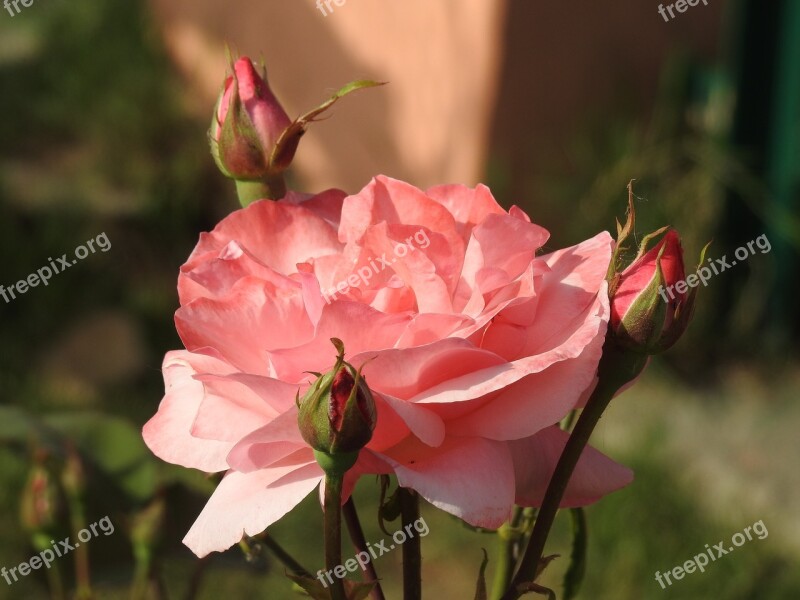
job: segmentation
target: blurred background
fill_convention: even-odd
[[[634,178],[639,234],[668,223],[680,230],[690,265],[709,239],[709,257],[720,258],[764,234],[771,245],[710,280],[702,290],[693,326],[675,348],[655,360],[639,385],[615,401],[594,438],[596,447],[636,470],[636,483],[589,508],[589,562],[581,599],[800,599],[800,402],[798,293],[800,234],[800,3],[789,0],[708,0],[665,21],[654,2],[479,0],[347,1],[323,12],[311,1],[130,0],[124,3],[39,1],[0,13],[0,283],[7,287],[104,232],[112,248],[91,254],[50,281],[0,305],[0,565],[10,569],[71,532],[108,515],[116,530],[10,585],[0,579],[0,598],[292,598],[282,565],[256,547],[248,559],[240,548],[199,561],[179,543],[216,483],[203,475],[159,463],[142,444],[140,430],[164,394],[159,365],[166,350],[181,347],[172,322],[177,272],[200,235],[238,206],[232,185],[217,173],[207,147],[206,129],[226,69],[225,46],[266,61],[272,86],[292,118],[316,105],[347,81],[367,77],[391,82],[337,103],[333,117],[312,127],[299,149],[291,185],[310,192],[336,186],[355,192],[379,172],[425,187],[444,182],[487,183],[504,206],[519,205],[551,232],[550,249],[573,244],[624,218],[628,181]],[[423,540],[425,590],[428,598],[473,598],[482,545],[493,554],[495,541],[426,506],[422,511],[433,535]],[[273,535],[312,571],[321,567],[320,510],[314,496],[276,525]],[[761,519],[770,533],[662,591],[655,577]],[[389,598],[397,598],[400,552],[377,561]],[[355,497],[364,506],[376,499],[376,482],[362,480]],[[554,552],[569,555],[567,519],[550,544]],[[563,558],[548,569],[544,583],[558,588],[567,561]],[[368,541],[385,537],[364,510]]]

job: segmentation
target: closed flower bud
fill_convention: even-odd
[[[221,171],[227,176],[235,179],[248,180],[262,179],[275,174],[276,170],[271,163],[270,158],[280,137],[292,122],[267,84],[265,72],[260,76],[250,58],[242,57],[233,64],[233,75],[227,78],[216,108],[210,131],[212,153]]]
[[[299,402],[298,424],[303,438],[316,452],[318,460],[325,470],[347,471],[356,460],[358,453],[370,440],[377,421],[374,398],[361,373],[344,360],[344,349],[341,341],[334,338],[333,342],[339,352],[335,366],[328,372],[319,376]]]
[[[687,289],[684,282],[686,278],[682,248],[676,230],[665,227],[645,237],[633,262],[618,274],[613,267],[609,275],[610,284],[611,312],[609,333],[619,345],[634,351],[650,355],[665,351],[678,340],[687,327],[693,311],[697,288]],[[629,225],[624,228],[618,241],[618,247],[632,230],[633,217],[629,217]],[[662,238],[656,245],[648,250],[649,243],[663,233]]]
[[[54,480],[52,474],[46,465],[47,457],[43,451],[38,451],[27,482],[23,490],[21,505],[21,521],[26,528],[32,532],[36,532],[50,529],[54,524],[61,506],[61,502],[57,484]]]

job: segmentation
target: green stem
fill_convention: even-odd
[[[143,600],[147,598],[150,592],[150,583],[152,556],[149,547],[144,544],[136,544],[133,551],[135,563],[133,582],[131,592],[131,600]]]
[[[343,474],[334,474],[327,472],[325,478],[324,517],[324,544],[326,567],[328,571],[334,570],[342,564],[341,545],[341,497],[343,481]],[[343,580],[335,576],[331,585],[331,600],[347,600]]]
[[[86,543],[81,544],[78,540],[80,531],[85,528],[85,512],[83,498],[83,494],[85,487],[85,478],[81,459],[73,445],[68,441],[64,449],[66,456],[64,464],[60,474],[60,482],[66,498],[69,514],[71,532],[74,540],[74,561],[76,588],[75,598],[79,600],[90,600],[92,596],[90,581],[88,549]]]
[[[46,571],[46,575],[51,595],[51,600],[65,600],[64,589],[62,582],[61,573],[57,563],[52,563]],[[43,530],[33,534],[32,543],[37,552],[41,552],[46,549],[50,549],[51,543],[48,541],[55,536]]]
[[[519,587],[534,580],[544,551],[544,547],[573,471],[598,421],[611,400],[619,389],[640,374],[647,362],[647,356],[626,351],[606,343],[598,369],[599,373],[598,384],[581,414],[556,466],[537,516],[530,540],[512,581],[502,600],[515,600],[521,596]]]
[[[417,535],[408,537],[402,547],[403,563],[404,600],[421,600],[422,596],[421,557],[421,538]],[[401,506],[401,520],[404,533],[411,530],[415,523],[420,517],[419,498],[416,492],[407,488],[400,488],[398,492]]]
[[[494,577],[491,597],[496,600],[502,597],[513,575],[513,565],[515,550],[521,538],[521,532],[519,528],[523,512],[523,507],[515,506],[510,521],[504,524],[497,530],[498,540],[498,549],[497,564]]]
[[[286,186],[285,181],[282,175],[272,177],[268,177],[262,180],[235,180],[237,193],[241,206],[246,207],[251,203],[257,200],[264,199],[276,200],[282,198],[286,195]]]
[[[354,502],[352,495],[344,505],[343,510],[350,537],[356,550],[360,554],[363,552],[369,554],[367,545]],[[364,568],[367,582],[376,582],[370,594],[371,600],[385,600],[378,576],[372,561],[370,560]]]

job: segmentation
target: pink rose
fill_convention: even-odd
[[[537,505],[567,437],[556,424],[585,398],[593,385],[610,312],[605,277],[611,254],[611,238],[606,232],[571,248],[536,257],[549,235],[516,206],[503,211],[486,187],[438,186],[424,192],[400,181],[378,176],[355,196],[332,190],[311,197],[291,192],[280,202],[259,201],[226,217],[211,233],[205,233],[180,273],[176,326],[187,349],[168,353],[164,363],[166,394],[156,415],[144,426],[144,438],[153,452],[166,461],[206,471],[227,471],[224,478],[183,541],[199,556],[237,544],[243,534],[258,534],[298,504],[324,478],[298,428],[295,396],[304,394],[314,377],[309,371],[326,372],[335,362],[330,337],[343,340],[350,364],[360,366],[373,393],[378,415],[377,427],[345,482],[345,499],[361,474],[395,473],[401,486],[414,488],[431,503],[475,525],[494,528],[506,521],[514,504]],[[564,498],[564,506],[585,505],[630,482],[632,473],[589,447],[583,455]]]

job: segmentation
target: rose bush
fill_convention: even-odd
[[[374,435],[345,479],[345,499],[361,474],[394,473],[400,485],[415,489],[431,503],[473,524],[494,529],[507,519],[514,504],[538,504],[568,436],[556,424],[586,398],[594,383],[609,316],[606,276],[613,241],[606,232],[573,247],[538,256],[549,235],[518,207],[503,211],[486,187],[440,186],[424,191],[390,178],[377,177],[355,196],[332,190],[313,196],[290,193],[280,201],[259,201],[226,217],[212,232],[204,234],[179,274],[176,325],[186,349],[168,353],[163,365],[166,393],[155,416],[144,426],[144,438],[153,452],[166,461],[208,472],[227,472],[183,542],[199,556],[236,544],[244,533],[255,535],[296,506],[324,477],[298,430],[296,396],[304,394],[314,377],[309,371],[325,372],[335,363],[330,338],[343,340],[350,364],[360,367],[374,395],[378,418]],[[584,505],[630,482],[632,472],[587,447],[571,481],[562,505]]]

